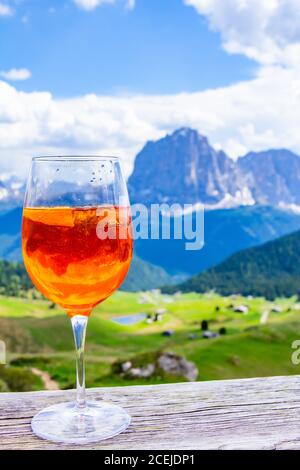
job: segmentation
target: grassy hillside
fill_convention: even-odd
[[[129,271],[125,280],[122,286],[122,290],[127,291],[138,291],[152,289],[168,284],[173,282],[172,277],[162,268],[158,266],[154,265],[142,260],[134,255]]]
[[[286,297],[300,293],[300,230],[292,234],[287,235],[276,240],[257,247],[241,251],[230,257],[225,261],[214,268],[210,269],[205,272],[191,278],[180,285],[165,289],[166,293],[178,290],[185,292],[204,292],[213,289],[223,295],[228,295],[234,293],[240,293],[244,295],[260,295],[270,299],[280,296],[286,296]]]
[[[299,373],[298,367],[291,363],[291,343],[300,337],[300,307],[294,298],[277,300],[276,305],[283,311],[276,313],[271,311],[275,304],[262,298],[247,299],[242,297],[225,298],[215,294],[187,294],[171,297],[151,294],[146,301],[142,294],[118,292],[96,309],[89,322],[87,338],[87,386],[161,383],[183,379],[167,376],[133,379],[124,378],[115,372],[114,363],[138,357],[145,361],[160,351],[171,351],[184,356],[196,364],[199,371],[199,380],[203,380]],[[1,297],[0,302],[0,339],[5,340],[8,353],[8,367],[0,366],[0,381],[7,385],[7,369],[12,377],[14,372],[25,371],[28,381],[20,386],[10,381],[7,388],[20,390],[43,388],[37,378],[33,379],[31,370],[33,367],[46,372],[63,388],[73,387],[75,382],[73,344],[70,323],[66,315],[57,308],[52,309],[47,301],[33,301]],[[126,326],[115,323],[112,318],[143,312],[150,313],[163,306],[166,310],[162,321],[149,324],[144,320],[134,325]],[[226,334],[212,339],[203,339],[199,325],[204,319],[209,321],[210,331],[218,332],[221,327],[226,328]],[[244,304],[249,307],[249,312],[243,315],[233,311],[233,306]],[[174,334],[168,338],[161,334],[166,330],[173,330]],[[190,339],[190,335],[195,335],[195,339]]]

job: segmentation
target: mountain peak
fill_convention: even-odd
[[[235,161],[229,158],[222,150],[216,151],[210,144],[207,138],[194,129],[187,127],[182,127],[156,141],[148,142],[137,156],[135,161],[134,170],[128,181],[129,189],[132,202],[141,202],[145,204],[157,203],[204,204],[207,208],[214,209],[257,204],[281,207],[293,207],[300,206],[300,192],[299,188],[300,174],[300,158],[295,154],[285,149],[269,150],[262,152],[251,152]]]
[[[166,137],[176,138],[193,139],[207,143],[208,143],[208,141],[207,137],[201,134],[195,129],[194,129],[187,127],[182,127],[178,129],[177,129],[171,134],[170,134]]]
[[[224,198],[227,190],[223,173],[229,174],[232,161],[229,157],[216,151],[210,145],[206,137],[199,134],[196,130],[187,127],[183,127],[155,142],[149,142],[136,157],[134,170],[128,181],[131,198],[133,202],[142,202],[148,204],[165,202],[172,203],[189,203],[202,202],[215,203]]]
[[[259,151],[252,151],[248,152],[245,156],[240,157],[240,162],[241,161],[249,159],[253,159],[256,157],[259,159],[267,159],[267,158],[275,160],[276,159],[299,159],[299,156],[293,152],[287,149],[283,148],[280,148],[276,149],[271,149]]]

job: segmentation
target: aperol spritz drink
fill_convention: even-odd
[[[94,307],[108,297],[120,286],[126,275],[132,258],[132,243],[130,211],[128,207],[113,207],[86,208],[58,207],[24,208],[23,221],[23,255],[26,268],[34,284],[45,296],[65,309],[69,316],[80,315],[89,315]],[[99,232],[102,228],[105,236],[99,237]]]
[[[86,401],[85,390],[84,350],[86,329],[89,316],[95,306],[106,299],[120,286],[126,275],[131,261],[133,244],[128,194],[119,161],[116,157],[93,157],[38,157],[33,159],[24,204],[22,232],[22,244],[25,266],[34,284],[44,296],[62,307],[71,319],[76,355],[76,372],[77,394],[74,402],[56,404],[40,411],[32,420],[32,429],[37,436],[54,441],[73,444],[86,444],[111,437],[125,430],[131,421],[127,412],[118,406],[101,400]]]

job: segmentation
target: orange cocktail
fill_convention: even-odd
[[[98,208],[52,207],[24,208],[23,221],[23,255],[26,268],[35,286],[47,297],[64,308],[70,316],[78,314],[89,315],[94,306],[108,297],[120,286],[129,268],[132,256],[132,245],[131,222],[128,208],[110,206]],[[107,232],[107,237],[99,236],[99,227]]]

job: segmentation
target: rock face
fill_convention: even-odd
[[[237,166],[243,186],[247,187],[255,202],[264,205],[282,206],[283,207],[293,204],[300,205],[300,160],[299,156],[285,149],[271,150],[261,152],[252,152],[237,160]]]
[[[189,203],[196,204],[200,202],[212,208],[227,208],[242,205],[250,205],[257,204],[284,207],[294,205],[300,205],[300,159],[296,154],[284,149],[249,153],[235,162],[222,151],[215,150],[209,143],[206,137],[202,136],[195,129],[183,128],[155,142],[148,142],[137,156],[135,162],[134,170],[128,182],[132,202],[148,204],[153,203]]]
[[[234,162],[225,153],[214,150],[209,144],[207,138],[202,136],[195,130],[184,128],[178,130],[162,139],[156,142],[148,142],[142,150],[136,157],[134,171],[128,181],[130,194],[133,201],[147,203],[158,203],[162,202],[175,203],[192,203],[203,201],[213,204],[221,200],[229,190],[234,194],[237,189],[236,177],[234,173]]]
[[[146,378],[152,376],[155,370],[155,365],[150,363],[150,364],[147,365],[143,367],[134,367],[129,369],[127,374],[133,378]]]
[[[197,379],[198,375],[198,370],[196,366],[193,362],[187,360],[183,357],[170,352],[165,352],[163,353],[155,353],[151,358],[147,356],[147,363],[145,363],[145,359],[143,355],[136,357],[131,361],[127,361],[123,363],[117,364],[116,370],[120,376],[133,379],[140,378],[147,378],[157,376],[161,378],[166,374],[166,376],[172,375],[181,378],[185,378],[186,380],[193,381]]]
[[[187,361],[184,357],[176,355],[172,353],[163,353],[158,359],[158,364],[160,369],[169,374],[173,375],[184,376],[187,380],[192,381],[196,380],[198,376],[198,370],[194,363],[190,361]]]

